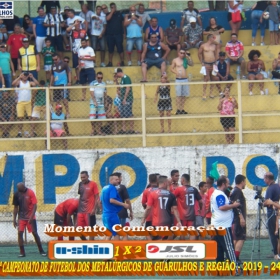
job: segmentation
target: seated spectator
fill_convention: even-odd
[[[93,11],[89,10],[89,8],[87,4],[83,4],[81,7],[82,12],[78,15],[85,20],[85,22],[82,25],[82,29],[86,30],[89,37],[91,33],[91,20],[94,13]],[[85,23],[86,22],[87,23],[87,27]]]
[[[52,122],[50,126],[50,136],[53,137],[63,137],[71,135],[69,133],[69,131],[68,126],[66,122],[60,122],[67,119],[66,115],[63,113],[62,106],[58,104],[55,108],[55,112],[52,112],[51,115],[51,120],[53,120],[58,121],[54,123]],[[67,140],[63,140],[64,149],[67,149]]]
[[[280,79],[280,51],[278,54],[278,58],[274,59],[272,65],[272,79]],[[278,83],[279,85],[279,89],[278,94],[280,94],[280,83]]]
[[[0,66],[0,88],[5,88],[5,81],[4,76],[2,72],[2,68]],[[1,91],[0,93],[1,95]]]
[[[61,34],[63,38],[63,40],[65,47],[65,48],[68,52],[70,49],[69,35],[66,31],[66,24],[61,28]],[[70,9],[69,5],[64,7],[64,11],[65,12],[61,13],[64,21],[66,23],[68,18],[68,13]]]
[[[23,25],[24,33],[28,38],[30,41],[34,39],[35,37],[33,31],[33,22],[30,17],[29,15],[24,15],[23,20]]]
[[[31,105],[32,97],[31,91],[29,88],[38,86],[39,84],[32,74],[27,72],[22,72],[19,77],[12,82],[12,86],[14,87],[18,87],[17,94],[17,116],[19,121],[23,121],[25,114],[26,113],[30,121],[32,117],[32,103]],[[21,139],[22,135],[23,124],[19,124],[18,127],[18,132],[17,137]],[[35,136],[33,132],[33,126],[31,123],[31,128],[32,132],[31,136]],[[32,81],[33,82],[29,82],[29,77]]]
[[[219,58],[217,62],[217,66],[218,70],[217,76],[215,77],[214,78],[215,81],[231,81],[235,79],[230,75],[230,64],[225,58],[226,55],[225,52],[219,52]],[[221,95],[222,93],[221,85],[220,84],[216,84],[217,87]],[[227,88],[228,86],[230,88],[232,84],[227,84]]]
[[[107,22],[106,21],[106,16],[102,16],[102,11],[101,6],[97,6],[96,9],[96,13],[92,13],[91,26],[91,38],[92,48],[96,51],[98,44],[100,48],[101,63],[100,66],[105,68],[105,35]]]
[[[124,27],[126,27],[127,40],[126,44],[128,45],[126,47],[128,59],[128,66],[132,66],[131,56],[134,44],[135,45],[136,45],[137,54],[138,58],[138,62],[137,63],[139,67],[141,64],[140,60],[141,60],[142,47],[143,43],[141,30],[142,22],[142,17],[136,15],[136,10],[135,6],[130,8],[130,13],[124,17]]]
[[[142,32],[143,30],[143,29],[147,21],[150,24],[151,19],[148,13],[145,12],[145,9],[144,4],[140,3],[137,3],[130,6],[130,10],[133,6],[135,9],[137,5],[138,6],[138,10],[136,11],[136,15],[140,16],[142,19]]]
[[[141,82],[147,82],[147,69],[152,68],[150,67],[155,66],[160,69],[161,69],[161,75],[166,74],[166,64],[165,60],[171,50],[163,43],[159,41],[157,36],[156,34],[152,34],[150,38],[150,41],[144,44],[143,46],[143,50],[141,59],[142,67],[142,78]],[[164,55],[163,56],[162,51],[165,51]]]
[[[16,24],[21,25],[20,20],[18,16],[14,15],[13,18],[14,19],[4,19],[4,20],[3,24],[4,23],[6,27],[8,35],[10,35],[15,32],[14,31]]]
[[[181,23],[181,27],[183,30],[183,27],[188,25],[190,22],[190,18],[192,17],[196,18],[197,21],[200,26],[202,26],[201,16],[198,10],[194,8],[194,2],[192,1],[188,1],[188,8],[183,11],[183,13]]]
[[[240,20],[235,22],[232,19],[233,13],[235,13],[239,11],[241,14],[243,6],[243,1],[231,0],[233,1],[228,1],[228,21],[230,25],[232,33],[237,34],[237,36],[242,23],[242,17],[240,13]]]
[[[248,55],[249,61],[247,64],[248,78],[250,80],[263,80],[264,78],[263,73],[262,75],[261,71],[265,71],[265,65],[263,61],[259,59],[261,55],[260,51],[256,50],[251,50]],[[264,83],[258,83],[260,88],[260,94],[263,95],[265,94],[263,90],[264,88]],[[249,95],[253,95],[252,88],[253,90],[254,83],[249,83]]]
[[[14,121],[15,113],[15,104],[16,106],[15,100],[13,97],[9,96],[9,92],[5,90],[1,92],[2,97],[0,99],[0,118],[1,122],[5,122]],[[9,133],[12,127],[12,124],[4,124],[6,125],[1,125],[1,128],[3,132],[2,137],[3,138],[9,138]]]
[[[195,48],[199,49],[200,45],[203,43],[202,38],[202,27],[200,26],[196,23],[196,19],[193,17],[191,18],[190,19],[190,23],[185,27],[184,32],[185,35],[184,40],[185,41],[182,45],[182,48],[186,50],[191,48]]]
[[[243,57],[244,51],[244,47],[242,43],[243,42],[238,41],[238,38],[236,33],[232,33],[231,36],[231,41],[228,42],[225,47],[226,54],[227,58],[227,62],[229,62],[231,66],[233,64],[237,64],[241,65],[242,78],[245,79],[246,79],[245,70],[245,65],[246,67],[245,60]]]
[[[6,51],[7,47],[5,44],[0,44],[0,64],[2,69],[2,73],[4,77],[5,82],[2,84],[7,88],[11,88],[12,79],[12,75],[15,76],[15,74],[13,62],[12,62],[10,53]]]
[[[161,41],[162,43],[164,40],[164,33],[162,27],[161,28],[158,24],[158,19],[156,17],[152,17],[150,23],[149,27],[146,29],[145,34],[145,41],[148,42],[153,34],[157,35],[157,39]]]
[[[45,46],[46,32],[46,28],[44,25],[45,13],[43,8],[41,7],[39,7],[37,11],[38,12],[38,16],[37,17],[33,19],[33,32],[34,36],[36,39],[35,43],[37,51],[40,53],[41,53],[44,46]]]
[[[218,25],[217,26],[216,20],[213,16],[211,19],[210,17],[209,25],[205,30],[203,33],[203,35],[207,35],[212,34],[215,36],[215,42],[217,43],[218,51],[219,53],[222,46],[222,42],[220,38],[220,34],[223,33],[224,33],[225,29],[222,26]]]
[[[50,81],[51,75],[51,69],[53,62],[52,56],[55,52],[55,50],[53,46],[51,46],[51,40],[47,38],[45,40],[45,45],[46,45],[42,50],[42,54],[44,58],[44,70],[46,74],[46,80],[49,84]]]
[[[2,22],[4,22],[3,19],[0,19],[0,43],[6,43],[6,42],[8,39],[8,35],[6,25]]]
[[[165,31],[165,36],[166,42],[170,50],[176,50],[177,52],[180,51],[181,47],[181,42],[183,34],[181,30],[181,29],[176,26],[176,21],[175,19],[171,19],[170,22],[170,27],[168,27]]]

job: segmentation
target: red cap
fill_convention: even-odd
[[[60,104],[56,105],[55,109],[58,110],[58,109],[62,109],[62,105],[58,105]]]

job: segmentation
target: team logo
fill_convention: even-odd
[[[13,1],[8,1],[10,2],[0,2],[0,19],[13,19],[14,17],[14,10]]]

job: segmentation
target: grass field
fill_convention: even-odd
[[[37,262],[49,261],[48,257],[43,257],[38,253],[37,246],[33,244],[29,244],[25,246],[26,256],[25,258],[18,258],[19,250],[18,246],[14,245],[10,246],[6,245],[2,245],[0,249],[0,261],[39,261]],[[266,265],[270,266],[273,261],[272,257],[271,259],[267,258],[267,255],[271,254],[271,247],[269,239],[260,239],[260,259],[258,259],[258,240],[255,241],[254,252],[253,257],[253,261],[261,261],[264,267]],[[253,240],[251,239],[245,242],[242,253],[240,257],[243,262],[250,261],[251,257]],[[206,279],[215,279],[218,277],[210,276],[205,276],[202,278],[202,276],[194,277],[186,276],[188,277],[168,277],[156,276],[152,278],[160,279]],[[270,273],[264,274],[263,273],[259,276],[239,276],[238,279],[247,279],[248,277],[252,279],[258,279],[279,278],[279,275],[271,276],[268,274]],[[102,278],[94,277],[94,279],[120,279],[120,277],[103,277]],[[65,277],[60,276],[55,279],[77,279],[77,278]],[[123,279],[131,279],[142,278],[138,276],[139,277],[121,277]],[[43,244],[43,248],[47,251],[47,244]],[[18,279],[23,277],[8,277],[11,279]],[[237,277],[226,277],[226,279],[231,279]],[[144,277],[142,279],[149,279],[152,277]],[[82,277],[82,276],[78,278],[92,278],[93,277]],[[33,279],[39,279],[35,277],[33,277],[27,277]],[[50,277],[45,278],[52,279]],[[46,277],[39,277],[44,278]]]

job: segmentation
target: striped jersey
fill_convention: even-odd
[[[54,37],[60,35],[61,35],[61,28],[60,24],[64,22],[63,16],[60,14],[55,14],[53,15],[49,13],[45,16],[44,23],[49,24],[54,24],[54,26],[52,27],[47,27],[47,30],[46,35],[49,36]]]

